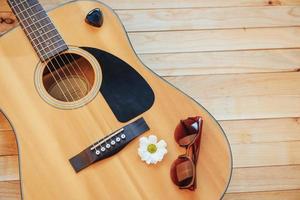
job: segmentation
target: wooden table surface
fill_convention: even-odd
[[[143,62],[167,80],[194,98],[207,108],[219,121],[227,134],[233,151],[234,163],[234,169],[231,183],[224,200],[300,200],[300,194],[300,26],[300,0],[166,0],[104,0],[104,2],[114,8],[124,24],[135,49]],[[13,133],[2,117],[0,117],[0,200],[15,199],[20,199],[17,149]],[[0,17],[13,17],[4,0],[0,0]],[[42,3],[49,9],[65,1],[60,0],[43,0]],[[11,26],[0,22],[0,35]],[[1,94],[0,98],[5,98],[5,94]]]

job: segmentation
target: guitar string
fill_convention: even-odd
[[[51,74],[51,75],[54,79],[56,83],[63,95],[69,103],[69,98],[67,96],[64,92],[64,91],[59,83],[59,80],[63,80],[62,79],[59,73],[57,73],[59,77],[59,79],[56,78],[48,64],[46,64],[46,65],[48,69]],[[33,43],[34,38],[30,35],[33,33],[34,37],[36,37],[35,39],[37,40],[36,33],[30,26],[30,29],[32,32],[27,34],[32,40]],[[47,58],[45,59],[49,59],[47,52],[43,49],[41,50],[45,53],[43,53],[39,50],[37,50],[41,56],[42,57],[44,57],[46,55]],[[62,84],[69,93],[69,94],[73,101],[74,101],[74,99],[71,94],[68,88],[65,83],[66,82],[61,82],[64,84]],[[54,63],[53,65],[53,63],[52,59],[49,61],[55,70],[57,70]],[[18,4],[17,8],[20,10],[22,10],[19,6],[19,5],[23,5],[21,6],[26,7],[22,4]],[[35,23],[33,23],[33,24],[37,31],[38,29]],[[21,13],[24,19],[26,19],[26,16],[22,13]],[[22,18],[20,16],[20,21],[23,22]],[[42,40],[45,38],[41,35]],[[27,4],[28,5],[27,1],[23,1]],[[47,47],[50,51],[50,47],[48,46]],[[30,16],[28,12],[25,12],[29,15],[27,16]],[[54,60],[58,63],[57,59]],[[17,13],[19,12],[16,12],[17,16],[18,15]],[[26,30],[25,28],[24,30]]]
[[[11,6],[12,9],[15,10],[15,13],[18,18],[19,18],[20,22],[23,22],[22,21],[22,20],[18,13],[15,9],[16,8],[21,9],[17,6],[21,4],[22,3],[17,4],[17,5],[13,5],[14,4],[15,4],[15,1],[13,0],[14,1],[10,1],[12,5],[14,6]],[[63,93],[63,90],[60,85],[59,85],[57,80],[52,72],[49,68],[48,66],[48,69],[54,79],[62,93],[67,100],[68,102],[68,100],[67,96]],[[20,23],[22,25],[21,28],[23,29],[26,34],[32,41],[34,40],[32,36],[30,35],[32,34],[27,33],[26,28],[25,30],[22,26],[24,26]],[[42,52],[37,51],[37,53],[41,56],[42,56],[41,53]],[[21,2],[23,3],[24,2],[26,1]],[[23,15],[22,15],[23,17],[25,16]]]
[[[98,142],[95,143],[95,142],[92,143],[93,146],[96,145]],[[76,63],[79,69],[81,69],[75,60],[75,64]],[[56,79],[55,76],[53,76],[53,73],[52,76],[54,77],[54,79]],[[107,141],[105,141],[105,144],[107,144]],[[100,148],[102,148],[102,145],[100,145]],[[91,138],[89,137],[89,134],[87,134],[89,138]],[[51,73],[51,70],[48,68]],[[85,74],[82,71],[83,75]],[[76,59],[73,58],[74,60]],[[32,38],[31,36],[30,38]],[[106,121],[105,119],[104,121]],[[90,139],[91,141],[93,141]],[[26,2],[27,3],[27,2]],[[24,16],[24,15],[23,16]],[[36,27],[37,28],[37,27]],[[57,82],[57,81],[56,81]],[[109,134],[108,135],[109,135]],[[94,140],[93,140],[94,141]],[[97,149],[96,149],[97,150]]]
[[[64,56],[68,62],[68,63],[73,63],[74,60],[75,66],[79,69],[80,73],[84,76],[83,77],[86,81],[87,85],[87,89],[89,89],[90,85],[88,84],[90,84],[88,80],[88,79],[83,71],[77,62],[72,53],[69,54],[71,58],[72,61],[70,61],[67,55],[63,53],[59,53],[58,56]],[[72,64],[70,65],[77,76],[79,77],[79,76],[76,71],[74,66],[72,65],[74,64]],[[75,81],[75,82],[80,89],[81,92],[84,97],[85,94],[81,89],[77,81]],[[81,80],[80,82],[84,89],[85,86],[83,82]],[[51,23],[53,24],[52,19],[48,17]]]
[[[65,97],[67,101],[69,101],[65,94],[64,93],[62,89],[58,83],[55,77],[51,71],[51,69],[49,69],[48,65],[47,67],[53,77],[55,81],[58,85],[58,86],[60,89],[62,93]],[[89,141],[93,141],[89,134],[87,134],[87,137]],[[29,37],[32,39],[32,38],[30,35]],[[41,53],[37,51],[40,55]],[[53,65],[51,61],[49,62]],[[18,8],[20,9],[19,6]],[[21,17],[20,20],[21,22]],[[25,29],[24,31],[26,32]],[[13,3],[15,3],[14,1]]]
[[[86,81],[87,85],[87,89],[89,89],[90,85],[88,84],[90,84],[88,80],[88,79],[83,71],[77,62],[72,53],[70,55],[72,61],[76,61],[74,62],[77,67],[82,75],[83,75],[83,77]],[[65,57],[68,61],[70,64],[71,62],[66,54],[62,53],[63,54],[59,53],[59,57],[60,55],[65,56]],[[75,69],[73,65],[71,65],[71,66],[73,70],[76,74],[77,75],[78,75],[76,70]],[[85,87],[84,83],[81,80],[80,82],[83,87]],[[49,18],[50,22],[53,23],[50,17]],[[81,90],[81,92],[83,96],[85,95]],[[79,87],[78,83],[77,86]],[[48,17],[48,14],[47,15]]]
[[[48,57],[49,52],[55,51],[52,49],[51,51],[50,46],[54,46],[55,48],[55,43],[51,43],[51,45],[46,47],[45,49],[41,49],[37,48],[39,52],[40,51],[42,50],[45,54],[42,54],[42,58],[43,57],[45,56],[47,60],[50,58],[51,58],[49,62],[50,62],[55,71],[58,71],[55,65],[56,64],[52,62],[53,58],[52,59],[49,55]],[[42,30],[37,27],[37,23],[41,26],[40,20],[36,21],[31,20],[33,19],[30,20],[33,21],[33,24],[29,26],[33,26],[32,25],[37,29],[31,33],[35,34],[33,35],[36,37],[35,31],[37,31]],[[62,81],[62,83],[69,94],[73,102],[74,101],[75,101],[73,94],[70,91],[66,83]],[[63,68],[60,64],[58,59],[54,55],[54,59],[63,73],[65,77],[68,77]],[[67,101],[69,102],[69,99],[65,93],[60,86],[60,85],[56,79],[55,81],[56,83],[60,89]],[[30,16],[28,11],[31,10],[34,14],[34,12],[32,9],[33,6],[30,6],[27,1],[25,1],[28,8],[26,9],[26,13]],[[66,78],[68,81],[68,85],[72,87],[73,90],[76,91],[73,85],[69,79],[67,78]],[[63,80],[59,72],[55,73],[59,76],[59,80]],[[26,18],[24,14],[23,17],[24,17],[23,21],[26,20],[27,20],[32,17],[30,17]],[[59,56],[65,67],[66,65],[66,64],[64,60],[60,57]],[[46,65],[48,69],[50,73],[51,71],[51,69],[48,64],[46,64]],[[50,51],[47,53],[45,50],[47,47]],[[66,67],[69,73],[72,74],[69,69],[70,68]],[[54,79],[55,79],[55,76],[52,72],[51,74]],[[47,41],[49,38],[47,34],[43,34],[46,35]],[[40,37],[45,40],[45,39],[42,34]],[[77,96],[77,98],[80,98],[78,94],[75,92],[75,93]],[[37,45],[37,46],[43,43],[45,43],[45,41],[44,41]],[[23,4],[22,6],[25,8],[26,8]],[[78,84],[78,82],[77,84],[80,90],[80,88]],[[59,47],[58,48],[58,49],[62,47],[63,46]],[[20,9],[19,5],[18,8]],[[32,27],[31,30],[33,30]],[[39,4],[34,4],[37,5]],[[53,31],[55,30],[54,28]]]
[[[95,140],[90,137],[92,137],[90,134],[86,134],[89,141],[94,145],[96,143],[94,142]],[[72,55],[71,53],[72,58],[75,62],[73,63],[77,63],[76,64],[81,71],[81,69],[80,67]],[[77,75],[78,75],[73,66],[74,65],[71,65],[73,68],[76,74]],[[98,135],[94,134],[96,133],[92,134],[93,136],[94,137]],[[85,76],[86,77],[84,73],[82,71],[83,76]],[[49,19],[51,22],[52,23],[51,19],[49,17]],[[71,63],[68,58],[67,58],[69,62],[70,63]],[[101,144],[100,147],[101,148],[102,148]],[[58,56],[60,56],[59,54]],[[87,81],[87,78],[86,79]]]
[[[97,141],[99,137],[99,135],[94,132],[91,133],[93,134],[86,134],[88,138],[88,139],[92,145],[93,146],[97,143],[98,143]],[[87,81],[88,79],[86,77],[84,72],[82,72],[81,68],[76,61],[75,63],[83,75],[86,79]],[[74,61],[75,60],[72,54],[71,53],[71,57]],[[102,145],[100,145],[100,150],[102,147]],[[99,127],[99,129],[102,129],[102,127]],[[97,150],[99,149],[94,149]],[[111,129],[110,127],[109,129]]]
[[[64,60],[61,56],[61,54],[57,54],[59,55],[55,55],[54,58],[62,71],[63,72],[65,76],[72,88],[74,92],[77,96],[78,100],[81,98],[76,92],[76,91],[73,85],[66,74],[62,65],[61,67],[58,61],[57,62],[56,56],[60,58],[66,68],[70,74],[71,76],[72,74]],[[64,54],[67,59],[68,64],[72,67],[74,72],[75,72],[76,76],[80,77],[79,76],[74,68],[73,64],[72,63],[65,54]],[[34,13],[33,7],[38,5],[42,7],[38,1],[37,2],[39,3],[32,5],[34,6],[30,6],[26,0],[26,3],[30,10]],[[76,78],[74,81],[76,84],[78,88],[84,97],[84,93],[76,80]],[[51,20],[46,13],[47,19],[51,22],[48,24],[53,24]],[[42,20],[37,20],[37,22],[40,26],[42,26],[41,21]],[[47,40],[50,39],[48,35],[49,34],[45,34],[47,38]],[[71,96],[74,102],[74,100],[73,95],[68,91]],[[55,46],[53,42],[51,45],[51,46]],[[43,8],[41,10],[45,12]],[[60,37],[61,37],[59,34],[57,35]],[[38,28],[35,26],[37,29],[38,32]],[[76,63],[76,60],[73,61]],[[36,22],[32,22],[35,24]],[[56,30],[55,26],[54,29],[55,30]],[[54,65],[51,66],[55,67]],[[82,81],[81,83],[83,84]],[[62,38],[61,39],[62,41]],[[50,41],[51,43],[51,40]],[[47,43],[46,44],[47,46]]]
[[[88,79],[85,74],[82,70],[81,68],[76,61],[76,60],[73,55],[74,54],[70,54],[71,59],[72,59],[79,70],[80,72],[83,76],[85,80],[88,80]],[[58,55],[60,56],[64,55],[64,56],[68,61],[68,63],[72,63],[69,59],[67,55],[63,53],[59,53]],[[82,91],[78,83],[77,82],[76,80],[75,82],[80,90],[80,91],[84,97],[85,94]],[[25,1],[27,4],[26,0],[25,0],[23,1],[22,1],[18,4],[12,7],[15,7],[24,3]],[[76,75],[78,76],[77,72],[72,64],[71,66]],[[80,82],[84,89],[85,86],[83,82],[81,80]],[[37,1],[38,3],[35,4],[30,7],[33,7],[37,5],[39,5],[41,4]],[[89,82],[88,81],[86,82],[87,84],[87,88],[91,87],[89,86]],[[52,24],[52,21],[51,20],[48,16],[44,18],[48,18]],[[44,9],[40,11],[40,12],[45,10]],[[44,19],[40,19],[40,21],[42,20]],[[39,45],[42,43],[37,44]]]
[[[105,128],[108,129],[109,129],[109,134],[104,134],[102,138],[104,138],[111,134],[112,131],[114,131],[109,125],[106,121],[106,119],[100,115],[102,119],[105,123],[107,127]],[[98,140],[100,139],[96,139],[96,142],[95,140],[91,140],[92,144],[92,146],[94,146],[98,144],[102,139]],[[94,137],[99,138],[99,135],[97,134],[93,134]],[[52,1],[54,5],[56,3],[51,0],[51,3]],[[100,148],[101,150],[102,146],[100,143]],[[99,129],[103,128],[99,126]],[[105,141],[105,144],[107,144],[107,141]],[[78,65],[79,69],[82,69],[79,67]]]
[[[74,57],[72,53],[68,54],[70,55],[72,61],[74,61],[75,65],[76,65],[80,72],[83,76],[83,77],[86,81],[87,85],[88,90],[90,86],[89,87],[89,83],[88,79],[85,74],[82,70],[78,63],[77,63],[75,58]],[[63,56],[67,59],[68,63],[72,63],[69,59],[67,55],[63,53],[59,53],[58,56]],[[76,75],[78,76],[77,71],[76,71],[74,66],[72,64],[71,66]],[[85,86],[83,82],[81,80],[80,82],[84,89]],[[50,17],[48,17],[51,23],[53,24],[53,23]],[[78,81],[75,81],[78,87],[80,88],[80,87],[77,82]],[[80,90],[83,96],[85,95],[83,91],[82,93],[82,90]]]

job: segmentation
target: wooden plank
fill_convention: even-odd
[[[229,140],[231,144],[240,144],[263,143],[281,142],[296,141],[300,141],[300,118],[284,118],[282,119],[273,119],[251,120],[223,121],[220,121],[220,123],[226,133]],[[14,135],[13,131],[8,131],[4,132],[0,132],[0,155],[13,155],[18,153]]]
[[[19,180],[19,173],[18,160],[18,156],[0,156],[0,181],[6,181],[15,180]]]
[[[238,97],[240,96],[232,97],[229,96],[225,97],[218,97],[202,99],[195,99],[199,102],[218,120],[231,120],[254,119],[277,118],[300,117],[300,95],[286,95],[282,96],[272,95],[267,96],[248,96]]]
[[[241,145],[235,144],[231,146],[234,158],[234,167],[254,167],[283,165],[300,164],[300,141],[295,141],[293,142],[284,142],[262,143],[245,144]],[[16,180],[16,177],[18,177],[18,167],[17,156],[2,156],[0,159],[0,168],[2,173],[0,173],[0,180],[4,181],[12,180]]]
[[[243,144],[258,143],[281,142],[296,141],[300,141],[300,118],[284,118],[280,119],[272,119],[250,120],[224,121],[221,121],[220,123],[226,134],[231,144]]]
[[[20,190],[20,181],[6,181],[4,182],[0,182],[0,200],[16,200],[21,199]]]
[[[139,55],[142,61],[149,67],[161,76],[172,76],[193,75],[210,74],[243,73],[273,72],[298,71],[300,64],[300,49],[289,49],[283,50],[279,50],[248,51],[211,52],[180,53],[174,54],[141,54]]]
[[[12,130],[12,129],[9,123],[6,118],[1,112],[0,110],[0,131],[7,130]]]
[[[234,166],[237,167],[251,167],[266,166],[287,165],[291,165],[300,164],[300,141],[291,141],[287,142],[280,142],[264,143],[242,144],[237,144],[231,145],[232,150],[233,154]]]
[[[12,14],[14,13],[8,12],[2,12],[0,8],[0,19],[1,17],[4,21],[3,20],[0,24],[0,36],[6,31],[7,31],[12,28],[16,26],[18,23],[14,15]]]
[[[224,200],[251,200],[255,199],[272,200],[280,200],[284,199],[285,200],[299,200],[300,192],[300,190],[284,190],[282,191],[258,192],[246,193],[227,193],[224,198]],[[13,200],[20,199],[20,182],[18,181],[9,181],[5,182],[0,182],[0,197],[6,200]]]
[[[299,200],[300,194],[300,190],[282,190],[284,191],[279,191],[261,192],[243,193],[234,193],[226,194],[224,198],[224,200],[267,200]]]
[[[284,191],[277,191],[265,192],[245,193],[229,193],[225,195],[224,200],[251,200],[255,199],[274,200],[283,200],[281,199],[288,200],[298,200],[300,195],[300,190],[288,190]],[[20,185],[19,181],[10,181],[6,182],[0,182],[0,197],[6,200],[13,200],[20,199]]]
[[[154,31],[161,30],[206,29],[242,28],[287,26],[296,26],[300,24],[300,17],[299,19],[300,9],[294,6],[286,6],[282,7],[274,6],[267,6],[262,7],[245,7],[211,8],[203,8],[181,9],[160,9],[138,10],[121,10],[117,12],[128,31]],[[10,10],[6,4],[2,8],[1,6],[0,11],[8,11]],[[12,13],[9,13],[10,17],[14,17]],[[151,23],[144,23],[150,19]],[[44,5],[48,5],[49,3],[44,2]],[[52,3],[50,4],[56,6],[57,4]],[[1,23],[2,27],[5,23]]]
[[[253,167],[274,166],[291,165],[296,164],[300,165],[300,141],[295,141],[293,142],[284,142],[262,143],[258,143],[238,145],[238,144],[231,145],[234,161],[234,167]],[[13,156],[0,156],[0,181],[17,180],[19,175],[18,170],[18,159],[17,155]]]
[[[15,135],[13,132],[14,131],[0,131],[0,156],[3,155],[14,155],[18,154],[17,145]]]
[[[247,192],[267,191],[274,190],[289,190],[300,189],[300,165],[293,166],[281,166],[265,167],[243,168],[234,168],[233,175],[231,183],[228,189],[228,193]],[[18,176],[11,179],[14,180],[18,180]]]
[[[252,166],[261,166],[274,163],[278,165],[289,164],[300,164],[299,162],[300,156],[296,156],[300,147],[299,143],[300,139],[300,123],[299,118],[289,118],[287,119],[278,119],[256,120],[228,121],[222,121],[221,124],[227,134],[227,135],[232,146],[233,152],[235,156],[235,166],[239,167]],[[18,154],[13,132],[0,132],[0,143],[1,155],[9,155]],[[262,154],[258,153],[260,152],[265,152]],[[272,149],[276,146],[275,150]],[[254,158],[253,156],[258,156]]]
[[[167,80],[183,91],[184,91],[205,107],[219,120],[248,119],[271,118],[300,117],[300,93],[298,85],[300,81],[298,72],[293,73],[254,74],[203,76],[167,77]],[[208,84],[210,89],[208,91],[207,89]]]
[[[273,6],[263,7],[245,7],[231,8],[233,7],[225,8],[204,8],[182,9],[165,9],[133,10],[122,10],[117,12],[125,26],[127,31],[146,31],[169,30],[180,30],[187,29],[185,30],[198,29],[213,29],[236,28],[266,27],[289,26],[296,26],[300,24],[300,17],[299,19],[300,9],[294,6],[285,6],[283,7]],[[6,13],[0,13],[5,19],[8,16],[16,22],[13,14],[5,12]],[[0,23],[0,32],[4,32],[5,28],[7,30],[10,26],[4,23]],[[11,10],[6,6],[0,9],[0,10],[6,11]],[[151,23],[144,23],[150,19]],[[16,23],[13,24],[15,27]]]
[[[129,10],[117,11],[117,12],[125,26],[126,30],[130,32],[143,31],[190,30],[212,29],[245,28],[269,27],[292,26],[298,26],[300,23],[300,8],[293,6],[287,6],[281,7],[275,6],[269,7],[240,7],[218,8],[204,8],[182,9],[165,9],[133,10]],[[145,21],[149,21],[152,23],[145,23]]]
[[[300,189],[300,165],[296,165],[294,166],[285,166],[267,167],[245,168],[238,168],[234,169],[234,171],[231,183],[228,189],[228,193],[243,192],[255,192],[259,191],[282,190],[287,190]]]
[[[270,6],[291,5],[300,5],[300,0],[228,0],[224,1],[220,0],[162,0],[150,0],[152,1],[146,0],[103,0],[101,1],[105,3],[115,9],[133,9],[166,8],[179,8],[202,7],[234,7],[239,6],[237,7],[246,6]],[[53,1],[41,0],[41,2],[51,8],[54,3],[58,3],[67,2],[66,0],[57,0]]]
[[[238,96],[259,96],[266,95],[264,96],[273,95],[295,95],[300,94],[300,72],[289,72],[285,73],[278,73],[256,74],[237,74],[215,75],[188,76],[172,77],[165,77],[165,79],[188,94],[192,96],[197,99],[211,98],[215,97]],[[208,91],[207,89],[208,84],[210,89]]]
[[[297,37],[300,31],[300,27],[287,27],[283,28],[274,28],[252,29],[239,29],[219,30],[187,31],[163,32],[132,33],[129,34],[135,48],[138,53],[159,53],[182,52],[212,51],[238,50],[275,48],[295,48],[300,47],[300,39]],[[180,42],[178,42],[178,38],[181,38]]]
[[[249,50],[268,49],[293,48],[300,48],[300,37],[298,37],[300,33],[300,27],[284,27],[282,28],[266,28],[244,29],[211,30],[189,31],[177,31],[155,32],[147,32],[129,33],[130,38],[134,48],[139,53],[177,53],[188,52],[211,51]]]

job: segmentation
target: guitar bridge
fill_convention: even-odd
[[[90,146],[69,160],[76,173],[96,162],[107,158],[117,153],[136,137],[149,130],[149,128],[147,124],[143,118],[137,120],[114,132],[103,138]]]

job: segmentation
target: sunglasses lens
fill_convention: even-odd
[[[180,187],[187,187],[191,185],[194,179],[194,175],[195,175],[193,163],[191,160],[186,157],[179,157],[178,159],[174,161],[171,167],[171,173],[170,171],[171,177],[171,178],[174,184]]]
[[[190,144],[195,138],[199,132],[199,129],[201,129],[201,125],[202,121],[200,117],[192,117],[181,121],[177,126],[175,130],[174,136],[177,143],[181,146],[186,146]]]

